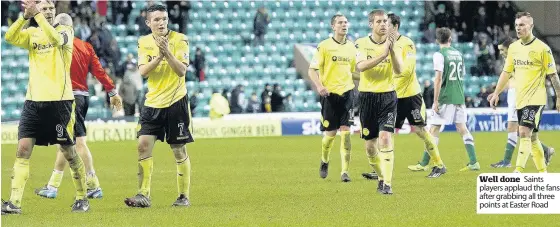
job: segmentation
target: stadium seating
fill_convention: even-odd
[[[199,89],[199,105],[193,116],[203,116],[208,114],[207,104],[213,90],[230,89],[239,84],[246,85],[247,98],[254,92],[260,95],[266,83],[277,83],[281,85],[285,94],[292,93],[297,111],[316,111],[320,109],[316,94],[310,90],[310,86],[298,75],[292,65],[295,43],[317,43],[330,36],[330,18],[336,13],[345,14],[351,23],[349,38],[355,39],[367,35],[370,31],[367,22],[367,15],[370,10],[376,8],[383,8],[401,15],[402,21],[401,33],[410,37],[417,43],[417,75],[421,83],[433,77],[432,55],[439,47],[435,44],[420,44],[421,32],[418,25],[424,15],[424,3],[420,1],[253,1],[200,1],[192,3],[187,30],[191,46],[190,57],[194,56],[195,47],[201,47],[206,55],[206,81],[201,83],[189,81],[186,86],[190,94]],[[2,39],[2,119],[9,120],[18,119],[25,95],[28,73],[27,51],[11,46]],[[138,25],[134,24],[134,20],[146,3],[142,1],[132,3],[134,8],[126,25],[111,25],[107,27],[115,37],[122,53],[123,61],[128,53],[137,54]],[[272,20],[265,38],[265,46],[251,46],[253,17],[260,6],[265,6]],[[477,91],[476,86],[493,82],[498,78],[492,77],[477,78],[466,75],[466,93],[473,96]],[[457,43],[453,45],[464,53],[466,68],[469,69],[475,62],[472,43]],[[110,116],[102,100],[93,99],[90,108],[90,117]],[[2,26],[2,38],[8,28]],[[178,24],[170,24],[170,28],[177,29]]]

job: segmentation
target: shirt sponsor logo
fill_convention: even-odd
[[[51,44],[45,45],[43,44],[33,43],[33,49],[35,50],[39,50],[37,51],[41,50],[48,49],[55,47]]]
[[[340,56],[332,56],[332,61],[335,62],[339,61],[339,62],[341,61],[346,62],[350,62],[350,60],[351,62],[350,57]]]
[[[528,60],[524,60],[514,59],[514,65],[517,66],[530,66],[534,65],[534,62]]]

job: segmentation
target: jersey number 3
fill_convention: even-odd
[[[463,63],[461,62],[460,61],[457,65],[455,62],[451,62],[450,61],[449,66],[452,67],[451,71],[449,75],[449,80],[456,80],[458,79],[462,81],[463,79]]]

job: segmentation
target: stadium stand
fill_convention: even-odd
[[[320,107],[316,93],[311,90],[310,85],[297,74],[293,66],[294,44],[299,43],[315,44],[330,35],[330,18],[336,13],[345,14],[351,23],[349,38],[354,39],[367,35],[370,31],[367,21],[367,13],[374,8],[382,8],[400,15],[402,19],[401,33],[411,37],[417,45],[417,73],[420,83],[433,77],[432,62],[432,55],[439,47],[433,43],[421,43],[422,33],[419,22],[423,21],[425,12],[424,1],[280,1],[202,1],[191,3],[186,29],[190,40],[191,51],[190,56],[194,56],[196,47],[201,47],[206,57],[205,81],[199,82],[191,78],[187,83],[190,96],[197,90],[198,106],[193,113],[195,117],[207,116],[209,111],[208,102],[213,90],[232,89],[237,85],[244,85],[247,98],[253,93],[260,94],[266,84],[279,84],[283,89],[283,95],[292,94],[295,106],[294,111],[319,111]],[[2,121],[18,120],[24,101],[28,75],[28,60],[27,52],[8,44],[2,39]],[[136,55],[139,26],[135,21],[147,3],[143,1],[134,1],[126,24],[114,25],[109,24],[105,25],[118,43],[123,62],[129,53]],[[257,11],[261,6],[267,9],[271,20],[264,38],[264,45],[252,46],[253,20]],[[466,74],[466,95],[474,97],[479,91],[481,84],[489,84],[498,80],[496,76],[474,77]],[[92,96],[88,116],[92,118],[111,116],[103,98]],[[473,53],[473,42],[453,44],[465,54],[467,70],[477,62]],[[170,29],[179,29],[178,24],[170,24]],[[3,38],[8,27],[2,26]],[[112,13],[110,7],[108,14]]]

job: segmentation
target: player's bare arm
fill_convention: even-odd
[[[329,91],[323,86],[320,80],[320,74],[319,70],[310,68],[308,71],[309,77],[312,81],[316,88],[318,93],[322,96],[327,96],[329,95]]]
[[[492,108],[496,108],[497,105],[499,100],[499,94],[504,90],[507,85],[510,78],[510,73],[503,71],[501,73],[497,84],[494,92],[489,97],[488,96],[490,105]]]
[[[390,55],[391,57],[393,72],[396,74],[401,74],[403,71],[404,65],[403,60],[401,56],[402,52],[402,49],[395,46],[394,43],[395,42],[397,37],[395,32],[392,32],[389,39],[391,44],[389,50]]]
[[[442,83],[443,72],[441,71],[437,71],[436,69],[435,73],[434,90],[434,98],[433,105],[432,109],[437,113],[439,113],[439,97],[441,89]]]
[[[548,76],[552,84],[554,90],[556,94],[560,94],[560,79],[557,73],[552,73],[554,74],[549,74],[548,73],[547,78]],[[559,99],[557,95],[556,102],[556,108],[560,113],[560,97]]]
[[[166,59],[169,65],[176,74],[180,77],[182,77],[186,75],[187,65],[184,63],[179,61],[172,53],[169,49],[168,40],[169,39],[159,36],[155,35],[154,38],[159,48],[161,53]]]
[[[161,54],[147,64],[143,65],[140,65],[138,70],[140,74],[144,78],[148,78],[148,73],[155,69],[160,63],[163,59],[164,58],[163,54],[159,53]]]
[[[357,72],[353,72],[352,75],[352,79],[358,81],[360,80],[360,71],[355,71]]]
[[[385,44],[385,46],[384,50],[382,54],[371,58],[372,59],[365,60],[358,62],[356,68],[360,71],[365,71],[370,69],[373,68],[379,64],[389,56],[389,49],[392,44],[391,40],[387,40]]]

